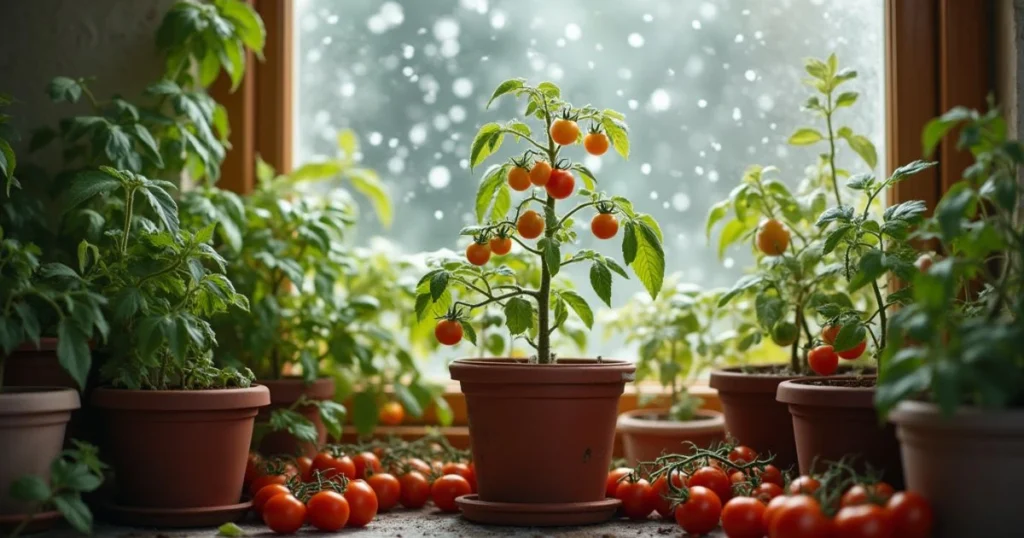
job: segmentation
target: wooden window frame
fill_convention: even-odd
[[[995,90],[996,66],[994,55],[995,17],[993,3],[958,0],[885,0],[886,47],[886,172],[916,159],[926,158],[922,155],[921,132],[927,121],[956,106],[984,109],[987,96]],[[224,162],[221,186],[242,194],[253,190],[257,154],[281,172],[292,170],[294,47],[294,0],[250,0],[263,18],[268,34],[262,63],[249,58],[249,69],[239,89],[230,94],[227,82],[221,81],[211,90],[215,98],[227,107],[232,124],[231,147]],[[958,180],[963,169],[970,164],[970,154],[955,150],[955,132],[943,140],[935,157],[939,165],[897,185],[889,194],[890,205],[910,200],[923,200],[931,211],[949,186]],[[455,427],[444,431],[454,439],[468,441],[465,401],[456,384],[450,384],[445,396],[453,410]],[[620,411],[638,407],[636,391],[630,386],[620,403]],[[713,391],[703,386],[694,388],[712,409],[720,405]],[[396,429],[397,434],[420,435],[423,429],[416,425]]]

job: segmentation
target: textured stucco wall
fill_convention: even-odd
[[[101,99],[115,91],[127,96],[135,96],[159,74],[161,65],[155,50],[154,36],[161,17],[174,0],[5,0],[0,11],[0,92],[9,93],[19,101],[10,111],[24,138],[22,148],[26,143],[30,129],[46,124],[53,125],[72,110],[67,104],[52,105],[45,93],[46,83],[55,75],[98,77],[93,84],[96,93]]]

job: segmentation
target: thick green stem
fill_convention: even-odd
[[[123,258],[126,255],[128,247],[131,224],[133,213],[134,189],[130,189],[126,191],[126,197],[124,213],[123,233],[120,251]]]
[[[542,270],[540,287],[537,294],[538,309],[538,333],[537,350],[538,362],[546,364],[553,362],[550,347],[550,312],[551,274],[546,262],[542,258],[541,263]],[[558,149],[550,135],[552,120],[546,96],[540,94],[544,107],[546,132],[548,139],[547,153],[552,165],[557,162]],[[554,213],[556,199],[548,195],[545,202],[546,213]],[[556,232],[558,227],[547,226],[545,230],[545,238],[551,240]]]
[[[827,107],[826,120],[828,133],[829,147],[829,163],[831,175],[830,179],[835,193],[836,201],[838,206],[842,206],[841,194],[838,185],[838,181],[835,164],[835,157],[836,153],[835,146],[835,136],[832,124],[832,97],[830,92],[827,97]]]
[[[792,344],[791,353],[791,369],[794,374],[800,374],[803,370],[799,355],[800,347],[800,334],[798,329],[796,338]],[[801,326],[804,322],[802,307],[799,306],[799,300],[796,309],[796,326]]]

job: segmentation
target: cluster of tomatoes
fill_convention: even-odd
[[[457,512],[456,498],[476,491],[475,471],[471,463],[435,460],[431,465],[419,457],[399,457],[379,447],[372,450],[361,450],[357,447],[329,446],[313,457],[263,459],[257,454],[251,453],[246,471],[247,490],[253,499],[253,510],[273,532],[281,534],[295,533],[307,524],[320,531],[332,532],[346,527],[355,528],[366,526],[379,514],[400,506],[418,510],[431,501],[442,512]]]
[[[921,496],[911,492],[896,492],[885,482],[865,480],[849,473],[848,467],[839,467],[817,477],[801,476],[791,481],[766,458],[761,460],[753,449],[743,446],[726,446],[713,450],[698,449],[690,456],[674,455],[663,456],[655,462],[642,463],[635,469],[620,467],[609,472],[605,493],[622,501],[622,514],[631,519],[645,520],[655,511],[661,518],[674,519],[687,534],[698,535],[708,534],[720,526],[728,538],[926,538],[931,534],[932,518],[930,506]]]

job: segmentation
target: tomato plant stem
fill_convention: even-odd
[[[829,162],[831,175],[830,178],[834,191],[836,197],[837,205],[842,206],[841,194],[838,185],[838,181],[835,164],[835,157],[836,153],[835,146],[835,136],[832,124],[832,95],[830,91],[827,96],[827,110],[825,114],[829,141]]]

